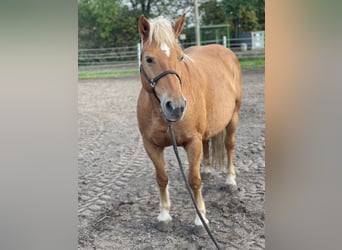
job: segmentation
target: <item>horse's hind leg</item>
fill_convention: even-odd
[[[156,173],[156,177],[159,188],[160,194],[160,212],[158,216],[158,221],[163,222],[168,222],[172,220],[172,219],[169,213],[171,205],[169,197],[168,188],[168,176],[165,169],[165,163],[163,153],[163,148],[157,146],[150,142],[146,140],[142,140],[144,141],[144,146],[146,151],[153,163],[155,167]]]
[[[203,149],[202,169],[202,174],[206,175],[210,175],[212,171],[212,169],[210,165],[211,162],[210,157],[209,145],[209,141],[202,141]]]
[[[236,180],[235,170],[233,162],[233,154],[235,143],[235,134],[238,124],[238,113],[239,112],[235,111],[229,124],[227,125],[226,130],[227,132],[225,140],[225,146],[227,151],[228,159],[228,164],[227,169],[228,167],[228,176],[227,174],[226,184],[231,187],[236,188],[237,184],[236,185]]]

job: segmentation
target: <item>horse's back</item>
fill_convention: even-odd
[[[199,46],[193,46],[186,49],[185,48],[185,53],[189,56],[194,60],[198,60],[197,59],[205,61],[212,62],[212,60],[222,60],[227,63],[238,64],[238,59],[234,53],[229,49],[222,46],[223,45],[212,44],[211,45]]]

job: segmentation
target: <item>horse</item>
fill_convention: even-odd
[[[185,149],[189,165],[188,181],[201,214],[208,225],[206,210],[202,195],[201,172],[200,168],[202,159],[203,172],[210,172],[214,159],[222,159],[226,153],[228,157],[226,186],[236,188],[236,176],[233,163],[233,154],[235,142],[235,134],[238,124],[238,113],[240,109],[242,97],[242,78],[238,57],[229,49],[217,44],[190,47],[183,50],[178,39],[184,25],[186,16],[185,13],[172,23],[162,16],[152,19],[148,19],[143,15],[139,16],[138,27],[142,45],[140,70],[141,88],[137,102],[137,120],[144,147],[155,168],[156,178],[159,187],[160,203],[160,212],[157,218],[159,222],[169,223],[173,219],[170,215],[171,204],[168,189],[168,175],[165,169],[164,148],[172,145],[168,129],[168,122],[172,122],[177,145]],[[197,214],[194,222],[196,226],[204,226]],[[209,147],[212,147],[216,155],[211,155]]]

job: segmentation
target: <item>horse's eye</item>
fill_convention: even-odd
[[[182,54],[179,58],[179,61],[183,61],[184,57]]]
[[[150,64],[153,63],[153,59],[151,57],[147,57],[146,60],[146,62]]]

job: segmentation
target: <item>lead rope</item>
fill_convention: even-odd
[[[182,176],[185,183],[185,185],[189,193],[194,206],[197,213],[208,234],[218,250],[220,250],[221,249],[218,244],[211,232],[208,226],[204,220],[204,219],[197,206],[197,204],[190,189],[190,188],[185,176],[184,171],[179,155],[175,139],[173,130],[170,121],[168,121],[168,126],[171,138],[172,145],[177,159]]]

